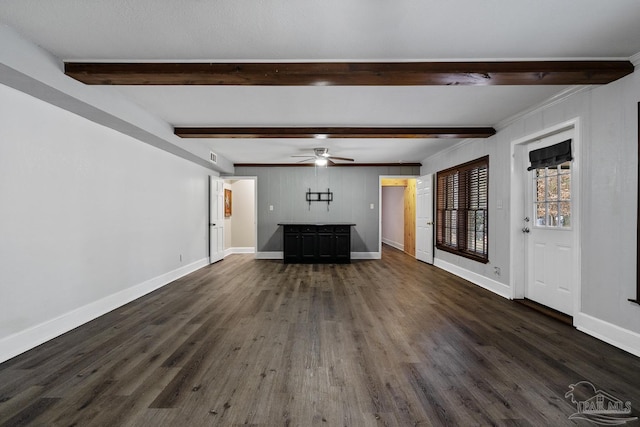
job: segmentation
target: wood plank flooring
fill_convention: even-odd
[[[640,359],[586,335],[565,324],[500,297],[434,267],[418,262],[397,250],[385,247],[382,260],[356,261],[349,265],[285,265],[278,261],[256,260],[250,255],[233,255],[221,262],[198,271],[136,301],[0,365],[0,426],[200,426],[225,425],[279,426],[546,425],[575,425],[568,417],[577,409],[565,395],[571,384],[586,381],[622,400],[631,402],[636,417],[640,406]]]

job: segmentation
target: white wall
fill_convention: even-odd
[[[382,187],[381,218],[382,232],[382,242],[401,250],[404,250],[404,195],[405,187],[395,187],[390,186],[386,187]]]
[[[638,102],[640,98],[640,71],[635,73],[610,84],[581,91],[561,101],[522,116],[498,131],[496,135],[486,140],[472,140],[423,161],[422,174],[431,173],[488,154],[490,155],[489,265],[482,264],[440,251],[436,251],[436,258],[463,273],[467,273],[478,282],[502,295],[511,294],[513,284],[509,282],[509,264],[516,251],[509,246],[511,233],[519,233],[519,228],[511,226],[510,207],[511,142],[578,117],[581,125],[579,129],[581,196],[578,205],[581,215],[581,267],[579,272],[581,292],[580,309],[574,316],[574,323],[579,329],[640,356],[640,305],[627,301],[636,296],[636,261],[638,121]],[[495,276],[492,266],[501,266],[502,276]],[[504,208],[498,210],[499,201]]]
[[[489,262],[485,264],[444,251],[434,249],[434,264],[450,271],[504,296],[511,295],[508,283],[509,273],[509,229],[507,225],[509,220],[508,203],[509,185],[509,180],[501,176],[509,171],[509,146],[503,150],[497,150],[497,135],[487,139],[474,139],[466,141],[427,159],[422,162],[421,175],[437,172],[444,169],[489,155]],[[503,209],[497,209],[498,201],[502,201]],[[495,274],[495,267],[500,268],[500,275]]]
[[[8,87],[0,85],[0,267],[0,362],[206,264],[207,253],[208,176],[212,171]]]

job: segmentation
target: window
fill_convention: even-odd
[[[556,166],[539,168],[535,169],[534,178],[534,226],[550,229],[569,229],[571,226],[571,163],[568,161]]]
[[[488,263],[488,170],[489,156],[481,158],[437,173],[436,228],[436,248],[453,253],[484,263]]]

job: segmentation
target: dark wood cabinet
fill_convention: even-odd
[[[283,229],[283,247],[285,263],[350,263],[351,243],[351,226],[356,224],[314,224],[282,223]]]

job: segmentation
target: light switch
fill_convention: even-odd
[[[370,209],[373,210],[374,209],[374,205],[372,202],[370,205]]]
[[[503,209],[503,203],[502,199],[498,199],[496,205],[497,209]]]
[[[269,210],[271,211],[275,210],[274,209],[273,205],[269,205]]]

